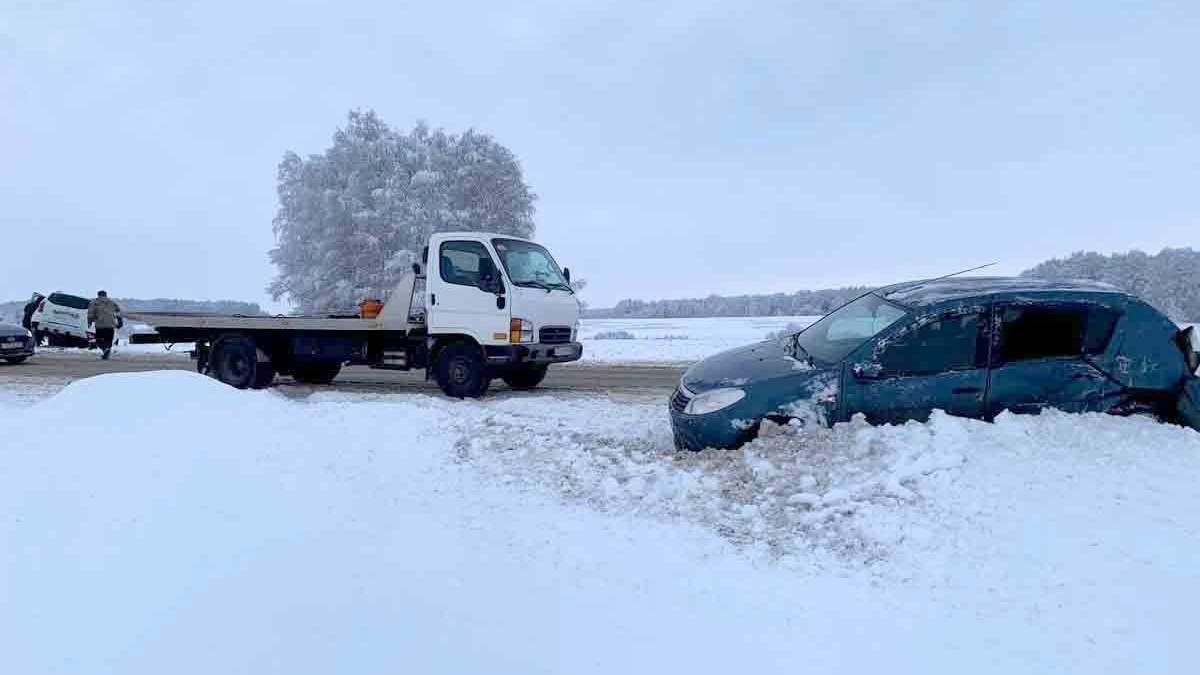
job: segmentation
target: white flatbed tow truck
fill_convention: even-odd
[[[198,370],[239,389],[269,387],[277,374],[290,375],[298,381],[315,384],[332,383],[345,363],[400,370],[423,368],[449,397],[481,397],[495,377],[516,389],[530,389],[540,384],[551,364],[579,360],[583,350],[577,339],[580,306],[570,286],[570,271],[560,268],[545,248],[531,241],[489,232],[435,233],[425,250],[425,265],[414,264],[388,296],[377,316],[342,315],[268,316],[135,312],[126,316],[154,327],[155,333],[132,336],[135,343],[194,343]]]

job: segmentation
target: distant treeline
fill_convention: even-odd
[[[1053,279],[1088,279],[1106,282],[1141,297],[1177,321],[1200,321],[1200,252],[1189,248],[1168,248],[1155,255],[1137,251],[1107,255],[1091,252],[1078,252],[1066,258],[1048,260],[1021,274]],[[723,296],[713,295],[703,298],[647,301],[627,299],[608,309],[586,310],[585,316],[596,318],[660,318],[822,315],[870,289],[866,287],[843,288],[758,295]]]
[[[228,300],[208,301],[173,299],[143,299],[119,298],[115,300],[124,311],[165,312],[199,312],[223,314],[266,315],[257,303]],[[20,324],[24,307],[29,299],[0,303],[0,320]]]
[[[869,287],[844,287],[844,288],[769,294],[729,296],[711,295],[705,298],[648,301],[626,299],[609,309],[587,310],[584,315],[594,318],[664,318],[821,315],[868,291]]]
[[[1200,252],[1190,248],[1167,248],[1153,255],[1138,251],[1105,255],[1093,252],[1077,252],[1065,258],[1046,261],[1023,273],[1023,275],[1052,279],[1089,279],[1105,282],[1132,293],[1145,300],[1177,321],[1200,322]]]

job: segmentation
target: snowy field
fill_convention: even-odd
[[[462,402],[421,394],[373,395],[325,393],[294,400],[274,391],[240,392],[186,371],[100,376],[59,389],[51,383],[0,382],[0,670],[13,673],[86,672],[741,673],[1193,673],[1198,669],[1192,617],[1200,596],[1200,433],[1144,420],[1085,415],[1002,416],[995,425],[937,415],[929,423],[877,428],[851,423],[832,429],[773,428],[741,452],[675,453],[661,400],[622,402],[602,397],[513,396]]]
[[[611,363],[690,363],[720,352],[756,342],[791,325],[805,327],[820,318],[811,316],[796,317],[739,317],[663,319],[586,319],[582,321],[580,335],[584,350],[583,361],[588,362]]]
[[[584,347],[583,363],[640,364],[682,364],[694,362],[716,353],[762,340],[769,334],[780,331],[791,325],[802,327],[809,325],[820,317],[803,316],[799,317],[750,317],[659,319],[586,319],[581,322],[580,339]],[[116,348],[118,352],[145,354],[165,354],[165,348],[160,345],[131,345],[123,343]],[[185,356],[191,345],[174,345],[172,354]]]

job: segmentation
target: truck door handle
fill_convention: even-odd
[[[978,387],[960,387],[952,390],[952,394],[973,394],[980,393],[982,390]]]
[[[436,294],[431,294],[431,305],[436,305]]]

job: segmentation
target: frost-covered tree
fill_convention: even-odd
[[[470,130],[455,135],[420,123],[407,134],[394,131],[372,111],[351,111],[346,127],[333,134],[333,145],[321,154],[303,158],[291,151],[285,154],[277,169],[279,206],[274,222],[277,245],[269,254],[279,273],[267,290],[277,299],[287,296],[303,312],[349,308],[366,296],[383,297],[416,258],[432,233],[446,231],[491,231],[523,237],[532,237],[535,195],[524,181],[519,161],[512,152],[487,135]]]

